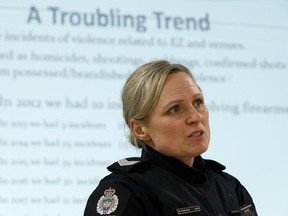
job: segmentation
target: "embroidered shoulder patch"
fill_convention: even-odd
[[[111,188],[105,190],[104,193],[104,194],[99,200],[97,204],[97,212],[101,215],[108,215],[116,210],[119,202],[119,200],[116,194],[116,190]]]

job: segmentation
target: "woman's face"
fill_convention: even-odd
[[[164,87],[157,103],[143,124],[142,129],[146,135],[145,143],[160,152],[168,156],[171,156],[181,161],[190,166],[192,166],[194,157],[198,156],[206,151],[208,147],[210,139],[209,116],[208,111],[204,103],[204,97],[197,85],[185,72],[177,72],[175,73],[169,74],[164,84]]]

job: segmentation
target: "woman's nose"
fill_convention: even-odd
[[[193,123],[199,124],[197,123],[201,122],[202,118],[202,116],[200,112],[192,106],[191,107],[188,111],[187,117],[186,119],[186,123],[189,124],[195,124]]]

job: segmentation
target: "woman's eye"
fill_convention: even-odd
[[[195,101],[193,105],[195,108],[199,108],[203,103],[203,101],[199,99]]]
[[[175,113],[179,112],[180,109],[179,106],[174,106],[168,111],[171,113]]]

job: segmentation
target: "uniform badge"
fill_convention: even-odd
[[[110,188],[105,190],[104,193],[104,194],[99,200],[97,204],[97,212],[101,215],[108,215],[116,210],[118,205],[119,200],[118,199],[117,195],[115,195],[115,189],[111,189],[111,186]]]

